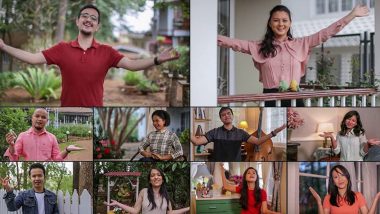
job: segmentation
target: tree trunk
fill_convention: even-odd
[[[74,161],[73,164],[73,189],[75,189],[79,190],[79,179],[80,179],[79,175],[80,171],[80,162],[76,161]]]
[[[54,43],[57,43],[63,40],[64,38],[64,32],[66,19],[67,5],[68,0],[61,0],[59,3],[59,8],[57,24],[57,28],[55,36]]]
[[[79,189],[78,194],[81,195],[84,189],[87,189],[91,196],[93,195],[93,162],[81,162],[80,166],[79,179]]]
[[[27,189],[28,177],[28,162],[22,162],[23,176],[22,189],[26,190]]]

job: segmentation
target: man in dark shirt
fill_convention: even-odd
[[[259,145],[271,138],[277,135],[277,133],[283,130],[286,126],[285,124],[277,128],[267,135],[262,137],[259,139],[254,136],[249,134],[243,130],[237,128],[232,124],[233,120],[233,112],[231,108],[227,107],[222,107],[219,112],[220,119],[223,124],[223,126],[213,129],[209,131],[203,136],[197,137],[195,136],[191,136],[191,142],[195,145],[201,145],[206,144],[210,142],[214,142],[214,146],[213,157],[215,161],[241,161],[241,144],[244,142]]]

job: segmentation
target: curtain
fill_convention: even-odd
[[[376,163],[372,162],[362,162],[362,176],[363,186],[362,193],[364,197],[366,200],[368,208],[372,205],[373,201],[374,198],[377,193],[377,168]]]
[[[345,167],[348,171],[351,177],[352,187],[352,191],[358,191],[358,185],[355,184],[357,184],[357,180],[356,173],[357,175],[355,168],[354,162],[340,162],[339,164]],[[328,175],[331,176],[333,175]]]
[[[266,188],[268,195],[268,204],[271,204],[272,210],[273,211],[281,211],[280,200],[281,190],[280,192],[281,186],[280,186],[282,167],[282,162],[274,162],[269,165],[271,165],[270,170],[268,176],[266,180]]]

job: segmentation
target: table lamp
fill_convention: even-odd
[[[239,127],[240,128],[246,131],[248,128],[249,127],[247,121],[246,120],[242,120],[241,122],[240,120]]]
[[[202,178],[202,185],[201,183],[200,188],[197,187],[197,194],[199,197],[203,197],[202,195],[202,191],[206,186],[205,181],[204,183],[204,178],[208,178],[212,177],[212,176],[209,171],[206,165],[205,164],[201,164],[197,166],[197,170],[195,175],[194,176],[195,179],[200,178]],[[201,191],[198,191],[198,189],[202,189]],[[200,184],[196,185],[198,186]]]
[[[334,131],[333,123],[320,123],[319,122],[317,131],[319,134],[323,134],[324,132],[333,133]],[[323,146],[325,148],[329,147],[327,145],[327,139],[325,136]]]

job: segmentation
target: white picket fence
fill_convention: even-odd
[[[57,196],[59,212],[61,214],[93,214],[92,200],[91,196],[86,189],[83,191],[80,197],[78,195],[77,190],[74,190],[73,194],[71,196],[67,191],[65,194],[60,190],[59,189]],[[22,214],[22,208],[15,212],[11,212],[7,211],[7,209],[6,204],[4,199],[2,199],[5,193],[6,193],[5,190],[1,189],[0,192],[0,213],[3,214]],[[15,191],[16,197],[19,191]]]

